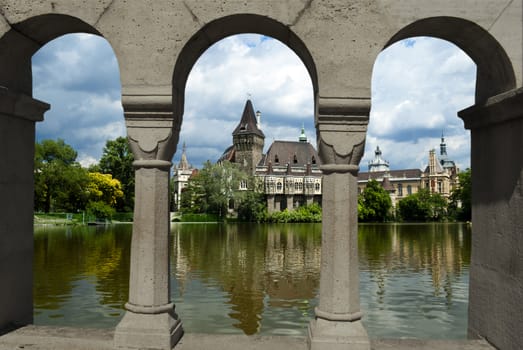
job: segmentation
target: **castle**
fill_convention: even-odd
[[[227,161],[238,164],[246,173],[255,177],[256,189],[265,195],[268,212],[291,210],[297,207],[317,203],[321,205],[322,193],[322,173],[320,169],[321,161],[316,150],[308,141],[303,126],[298,141],[288,141],[274,140],[265,154],[263,153],[265,136],[261,128],[261,114],[258,110],[255,114],[251,100],[247,100],[239,123],[232,133],[234,143],[224,151],[218,162]],[[459,186],[458,176],[459,170],[454,161],[450,160],[447,154],[445,139],[442,134],[439,157],[434,149],[429,151],[428,164],[423,171],[417,168],[394,170],[390,170],[389,162],[383,159],[381,148],[376,147],[374,159],[368,162],[368,172],[358,172],[358,194],[362,192],[370,180],[377,180],[389,194],[394,208],[399,201],[409,195],[417,193],[421,189],[428,188],[431,193],[438,193],[448,199],[453,189]],[[174,198],[175,207],[179,209],[182,189],[187,186],[190,177],[196,170],[189,165],[186,155],[186,148],[184,144],[180,163],[173,168]],[[240,190],[248,190],[246,185],[243,181],[240,185]]]

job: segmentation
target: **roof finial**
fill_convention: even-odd
[[[307,142],[307,138],[305,134],[304,124],[302,123],[301,133],[299,137],[299,141],[302,142]]]

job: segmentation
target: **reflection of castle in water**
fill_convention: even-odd
[[[175,225],[174,229],[173,262],[180,293],[184,294],[184,285],[196,274],[205,284],[218,285],[227,294],[230,307],[229,317],[237,321],[234,325],[248,335],[258,333],[266,307],[299,310],[310,314],[310,303],[316,296],[319,284],[321,240],[320,225]],[[395,291],[394,278],[398,273],[410,275],[420,274],[431,278],[434,296],[438,296],[443,290],[448,303],[452,302],[454,277],[461,275],[470,261],[470,235],[462,225],[435,224],[431,225],[360,225],[359,245],[361,273],[367,272],[375,276],[376,286],[361,286],[371,293],[367,297],[377,299],[378,304],[389,293]]]

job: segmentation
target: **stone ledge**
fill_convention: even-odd
[[[33,350],[48,350],[52,349],[59,350],[71,349],[88,350],[106,350],[113,349],[114,329],[89,329],[66,327],[55,327],[30,325],[11,332],[0,337],[0,350],[28,349]],[[230,335],[186,333],[175,349],[184,350],[223,350],[241,350],[245,349],[258,350],[307,350],[306,337],[278,336],[250,336],[234,334]],[[378,350],[459,350],[495,350],[488,343],[482,340],[428,340],[406,339],[380,339],[371,341],[371,350]]]

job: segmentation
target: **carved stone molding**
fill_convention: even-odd
[[[135,164],[136,167],[168,167],[175,152],[179,137],[180,125],[173,117],[171,100],[171,95],[124,95],[122,99],[126,123],[127,133],[130,147],[136,159]],[[153,160],[157,162],[149,162]]]
[[[50,107],[50,105],[44,102],[35,99],[27,95],[14,92],[5,87],[0,86],[0,114],[8,115],[12,117],[20,118],[36,122],[43,121],[43,115]]]
[[[316,116],[316,124],[318,132],[318,152],[324,164],[351,165],[358,165],[363,155],[370,110],[370,98],[332,98],[318,97],[318,112]]]

